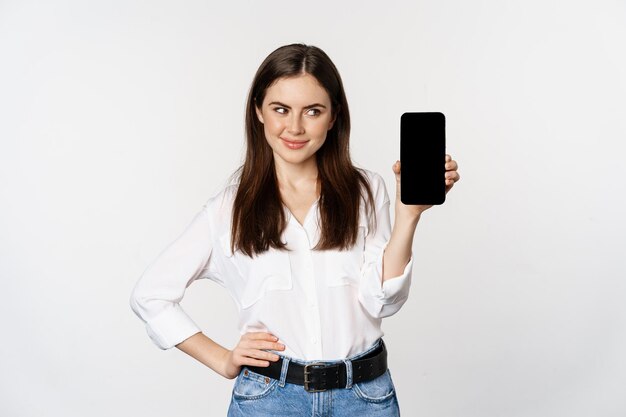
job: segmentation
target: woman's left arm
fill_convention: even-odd
[[[422,213],[426,210],[432,207],[432,205],[406,205],[401,202],[400,195],[400,161],[398,161],[392,166],[396,177],[396,188],[395,219],[390,239],[383,256],[383,282],[388,279],[400,276],[403,272],[411,257],[413,239],[416,227]],[[445,174],[446,194],[460,178],[460,176],[457,171],[459,165],[449,155],[445,155]]]

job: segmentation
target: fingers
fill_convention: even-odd
[[[285,345],[276,342],[262,341],[248,341],[240,344],[242,348],[252,349],[275,350],[283,350],[285,347]]]
[[[246,332],[242,337],[242,339],[257,340],[271,340],[275,341],[279,339],[278,338],[271,334],[266,332]]]
[[[270,352],[266,352],[261,350],[251,349],[244,349],[240,352],[242,356],[244,356],[253,360],[276,361],[280,358],[278,355]]]
[[[458,181],[460,178],[460,176],[457,171],[449,171],[445,173],[445,184],[447,185],[451,185]]]
[[[452,160],[445,162],[445,169],[448,170],[454,170],[458,169],[458,165],[456,161]]]
[[[238,367],[244,366],[248,365],[249,366],[268,367],[271,362],[267,360],[253,358],[246,355],[239,355],[235,354],[234,360]],[[271,361],[274,362],[274,360]]]
[[[454,185],[454,183],[460,180],[460,176],[457,171],[458,165],[456,161],[454,161],[450,155],[446,154],[445,173],[445,183],[448,188],[446,192]]]
[[[271,352],[267,352],[267,350],[281,351],[286,348],[284,344],[277,342],[278,338],[271,334],[266,332],[248,332],[242,336],[238,345],[233,351],[234,359],[238,365],[246,365],[268,367],[271,361],[275,362],[280,359],[279,355]]]
[[[446,173],[445,171],[445,176],[446,180],[449,180],[458,181],[459,178],[460,180],[460,176],[458,172],[456,171],[447,171]]]
[[[276,341],[278,339],[272,335],[268,333],[246,333],[242,338],[238,346],[245,349],[270,350],[285,350],[285,345]]]
[[[234,357],[233,359],[235,364],[239,367],[247,365],[249,366],[268,367],[271,363],[269,360],[259,359],[252,357],[247,354],[240,354],[234,351]],[[274,361],[276,360],[271,360]]]

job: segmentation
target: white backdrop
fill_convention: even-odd
[[[144,1],[20,1],[0,0],[0,295],[0,415],[12,417],[225,416],[233,384],[175,348],[163,352],[153,345],[128,303],[131,288],[148,264],[181,232],[208,197],[219,191],[242,158],[244,101],[254,72],[265,56],[280,45],[301,41],[324,48],[337,65],[345,82],[353,123],[351,150],[355,164],[383,174],[392,200],[395,195],[392,165],[399,156],[399,116],[406,111],[441,111],[447,115],[448,152],[459,162],[462,179],[448,195],[446,203],[423,214],[413,246],[415,263],[411,296],[401,311],[383,322],[402,415],[454,417],[626,416],[626,287],[623,155],[626,150],[626,4],[623,0],[569,1],[420,1],[402,2]],[[211,338],[230,348],[237,342],[236,309],[226,291],[208,280],[192,284],[181,304]]]

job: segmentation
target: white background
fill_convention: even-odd
[[[347,2],[319,0],[307,2],[241,1],[0,1],[0,329],[0,415],[10,417],[225,416],[233,384],[175,348],[164,352],[153,345],[128,303],[132,287],[147,265],[178,235],[210,196],[219,191],[243,157],[243,123],[245,96],[258,65],[274,48],[297,41],[319,46],[329,54],[342,74],[352,114],[351,150],[354,163],[383,174],[392,200],[395,195],[392,165],[399,156],[399,116],[406,111],[441,111],[447,115],[447,149],[459,163],[462,179],[448,195],[446,203],[423,214],[413,245],[415,263],[411,296],[401,311],[382,323],[403,416],[458,417],[626,416],[626,233],[623,156],[626,146],[626,3],[622,1],[475,1]],[[190,286],[182,305],[209,337],[232,349],[238,338],[235,306],[224,290],[208,280]]]

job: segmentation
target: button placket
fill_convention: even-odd
[[[322,357],[321,346],[321,340],[320,336],[321,330],[321,322],[320,313],[318,307],[318,296],[315,272],[311,247],[310,233],[304,227],[302,230],[303,234],[302,241],[303,248],[306,253],[303,271],[307,300],[307,304],[309,308],[309,328],[313,331],[309,341],[314,345],[315,356]]]

